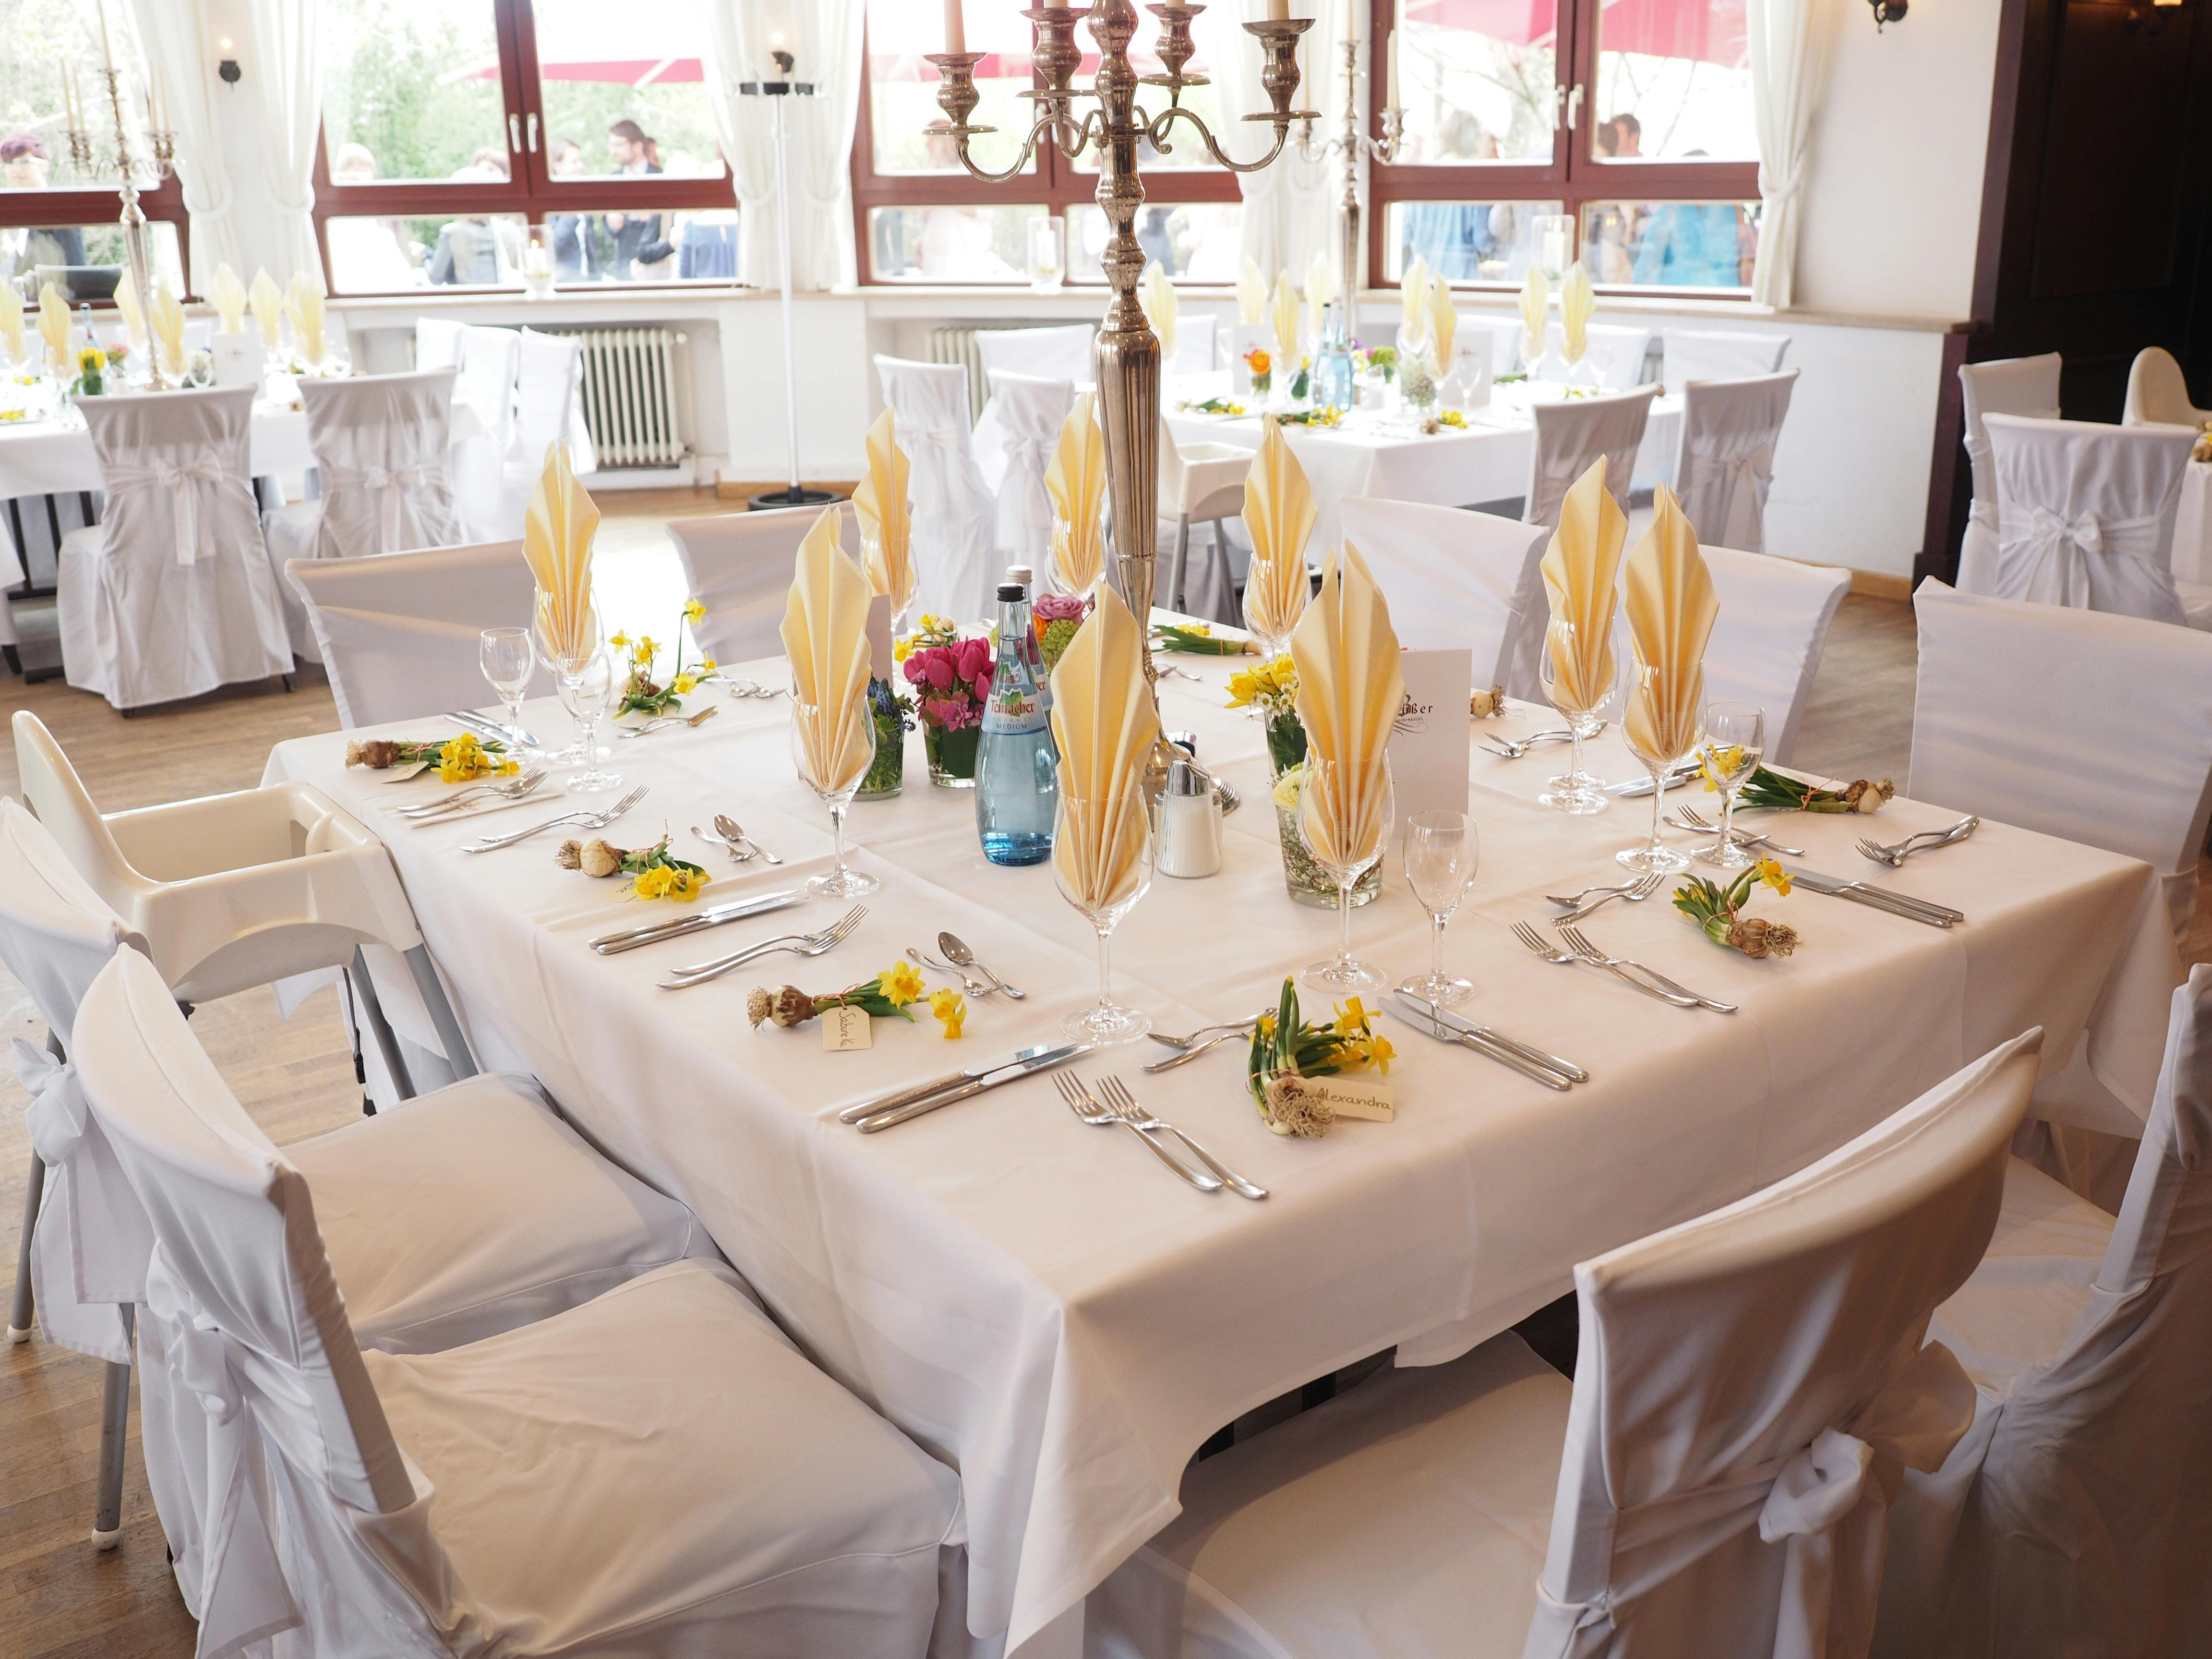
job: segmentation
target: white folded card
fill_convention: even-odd
[[[1470,741],[1467,701],[1472,672],[1472,648],[1404,651],[1401,659],[1407,693],[1388,745],[1399,824],[1418,812],[1448,810],[1466,812],[1469,796]]]
[[[252,330],[233,332],[216,332],[211,336],[210,345],[216,382],[219,386],[256,386],[260,382],[265,354],[258,331]]]

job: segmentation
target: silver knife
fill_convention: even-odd
[[[787,890],[720,906],[669,921],[603,936],[590,941],[592,950],[605,957],[719,926],[726,922],[770,912],[802,902],[805,896],[801,891]]]
[[[1417,1013],[1392,1003],[1382,1005],[1392,1015],[1440,1041],[1468,1048],[1547,1087],[1564,1093],[1574,1085],[1565,1076],[1525,1059],[1513,1051],[1455,1029],[1431,1018],[1425,1006]]]
[[[1639,778],[1606,786],[1604,793],[1617,799],[1645,798],[1653,793],[1653,781],[1648,774]],[[1698,765],[1672,768],[1664,775],[1666,789],[1670,790],[1684,786],[1700,775],[1701,767]]]
[[[842,1109],[838,1115],[840,1122],[852,1124],[972,1081],[1003,1066],[1024,1063],[1048,1054],[1061,1044],[1043,1044],[1018,1051],[1006,1059],[966,1070],[956,1072],[901,1091]]]
[[[856,1126],[861,1133],[872,1133],[1030,1074],[1058,1066],[1092,1051],[1097,1045],[1091,1043],[1065,1045],[1025,1061],[1006,1065],[951,1090],[860,1120]]]
[[[1419,1014],[1431,1017],[1455,1031],[1481,1039],[1508,1049],[1577,1084],[1589,1081],[1589,1073],[1573,1062],[1510,1038],[1490,1027],[1479,1025],[1443,1006],[1432,1004],[1401,988],[1395,993],[1401,1002]]]
[[[1784,866],[1792,882],[1800,882],[1815,892],[1856,901],[1946,929],[1967,919],[1962,912],[1897,892],[1815,872],[1796,866]]]
[[[495,738],[503,741],[514,741],[532,748],[539,747],[538,740],[526,728],[505,726],[469,710],[451,711],[447,716],[449,721],[481,737]]]

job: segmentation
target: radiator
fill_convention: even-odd
[[[559,329],[546,331],[577,338],[582,343],[582,395],[585,414],[600,469],[672,467],[684,460],[688,447],[681,435],[675,381],[675,352],[688,337],[666,326]]]

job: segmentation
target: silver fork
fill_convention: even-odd
[[[1862,837],[1856,844],[1863,857],[1899,868],[1914,854],[1957,843],[1971,836],[1980,823],[1977,816],[1968,816],[1944,830],[1919,832],[1898,843],[1886,846]]]
[[[516,799],[535,792],[544,781],[549,775],[544,769],[536,769],[494,783],[475,784],[442,799],[400,809],[398,816],[411,820],[421,820],[447,814],[483,796],[491,795]]]
[[[1555,920],[1561,923],[1580,921],[1615,898],[1632,902],[1640,902],[1659,890],[1663,877],[1659,872],[1644,874],[1631,884],[1613,888],[1586,890],[1586,894],[1571,900],[1547,896],[1550,902],[1570,906],[1568,913]],[[1597,897],[1588,897],[1589,893],[1595,893]]]
[[[1148,1133],[1170,1133],[1181,1142],[1208,1170],[1241,1196],[1255,1200],[1267,1199],[1267,1191],[1228,1169],[1180,1128],[1162,1120],[1142,1106],[1118,1077],[1110,1075],[1102,1078],[1099,1089],[1108,1107],[1126,1121]]]
[[[638,738],[671,726],[683,726],[696,727],[719,712],[719,706],[709,704],[693,714],[687,716],[659,716],[635,727],[617,728],[617,736],[626,738]]]
[[[1481,738],[1482,744],[1492,752],[1508,759],[1520,759],[1537,744],[1553,742],[1568,742],[1573,734],[1565,728],[1557,730],[1540,732],[1519,739],[1510,739],[1487,735]]]
[[[759,957],[783,951],[809,957],[823,954],[847,938],[867,913],[866,907],[856,905],[834,923],[815,933],[783,936],[762,942],[721,958],[676,970],[669,978],[658,982],[660,988],[678,989],[708,982]]]
[[[1563,925],[1558,931],[1571,950],[1589,960],[1595,961],[1616,972],[1633,972],[1674,997],[1688,1000],[1689,1004],[1723,1013],[1736,1012],[1735,1006],[1722,1003],[1694,993],[1648,966],[1632,960],[1614,958],[1595,945],[1578,928]]]
[[[1189,1169],[1134,1123],[1121,1116],[1091,1096],[1086,1085],[1072,1073],[1063,1073],[1054,1078],[1055,1085],[1073,1112],[1083,1121],[1098,1127],[1121,1127],[1127,1128],[1155,1157],[1187,1182],[1202,1191],[1218,1194],[1224,1183],[1212,1175]]]
[[[1540,959],[1559,965],[1578,965],[1613,973],[1614,976],[1640,993],[1678,1006],[1696,1007],[1695,999],[1672,995],[1620,969],[1608,969],[1604,963],[1571,951],[1559,950],[1548,945],[1532,927],[1524,922],[1516,922],[1511,929],[1515,937]]]
[[[1255,1017],[1249,1017],[1240,1020],[1202,1026],[1188,1036],[1180,1038],[1156,1031],[1146,1034],[1154,1041],[1172,1048],[1188,1048],[1195,1044],[1207,1041],[1217,1034],[1233,1035],[1248,1032],[1255,1022]]]
[[[1784,845],[1761,832],[1739,828],[1733,829],[1732,839],[1739,845],[1749,847],[1763,845],[1786,856],[1804,857],[1803,849]],[[1717,835],[1720,825],[1705,818],[1686,804],[1675,808],[1675,818],[1680,827],[1696,832]]]
[[[606,827],[640,802],[649,791],[642,784],[632,789],[612,806],[596,811],[568,813],[510,834],[463,844],[462,852],[473,854],[493,850],[522,841],[546,829],[565,826],[588,829],[599,829]]]
[[[905,955],[916,963],[958,978],[961,981],[964,994],[980,1000],[997,990],[998,987],[973,978],[955,965],[931,957],[914,947],[906,947]]]

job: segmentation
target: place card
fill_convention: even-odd
[[[1385,1082],[1341,1076],[1304,1077],[1300,1085],[1306,1092],[1328,1105],[1340,1118],[1385,1122],[1395,1121],[1391,1085]]]
[[[889,596],[877,595],[871,600],[866,627],[870,650],[872,678],[896,685],[899,682],[894,652]]]
[[[250,330],[234,332],[216,332],[211,337],[210,349],[216,381],[218,386],[258,386],[265,355],[258,331]]]
[[[821,1017],[824,1052],[836,1053],[869,1049],[872,1045],[870,1016],[863,1010],[848,1006],[837,1006],[823,1011]]]
[[[1407,650],[1400,657],[1407,692],[1388,744],[1399,820],[1401,823],[1414,813],[1433,811],[1468,811],[1471,755],[1467,710],[1472,673],[1472,649]]]

